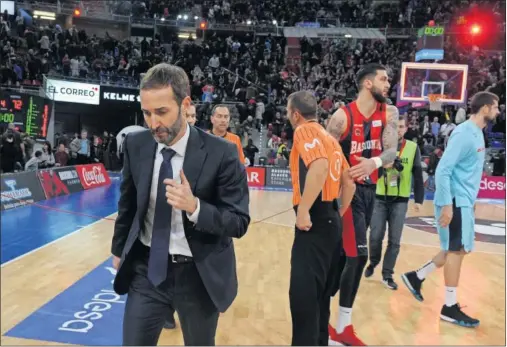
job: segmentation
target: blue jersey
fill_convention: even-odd
[[[478,195],[485,157],[485,145],[484,136],[481,129],[472,121],[468,120],[455,128],[451,135],[447,146],[441,159],[438,164],[435,176],[436,190],[434,200],[434,205],[439,206],[452,205],[454,198],[458,207],[470,207],[474,205]]]

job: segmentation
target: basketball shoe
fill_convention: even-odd
[[[401,276],[402,280],[409,290],[418,301],[424,301],[424,299],[421,293],[422,284],[424,280],[419,279],[415,271],[411,271],[406,273]]]
[[[342,333],[338,333],[331,325],[328,325],[328,329],[330,341],[329,345],[333,345],[356,346],[366,346],[366,344],[358,338],[352,325],[347,326]]]
[[[462,311],[460,306],[457,303],[452,306],[443,305],[441,311],[440,318],[445,321],[461,326],[466,327],[477,327],[480,323],[480,321],[469,316]]]

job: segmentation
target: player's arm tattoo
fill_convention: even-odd
[[[331,117],[328,122],[326,130],[339,142],[342,135],[345,130],[346,126],[345,121],[346,123],[346,117],[342,110],[337,110]]]
[[[393,163],[396,157],[397,153],[398,138],[397,129],[398,125],[399,113],[398,109],[394,106],[391,105],[387,107],[387,123],[383,131],[382,137],[383,145],[383,151],[380,157],[383,166]]]

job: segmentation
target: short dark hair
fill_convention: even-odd
[[[303,118],[308,119],[312,119],[317,117],[317,101],[315,96],[311,93],[307,91],[299,91],[291,94],[288,98],[288,105],[290,104],[291,109],[297,111],[301,114]]]
[[[381,71],[385,71],[386,67],[380,64],[376,63],[371,63],[362,67],[358,72],[356,76],[356,81],[358,89],[361,89],[363,81],[368,78],[374,78],[379,70]]]
[[[218,104],[213,107],[211,115],[213,116],[218,108],[226,108],[229,112],[230,115],[230,111],[227,105],[223,104]]]
[[[189,95],[190,88],[188,76],[183,69],[177,66],[165,63],[160,63],[149,69],[143,77],[140,84],[140,90],[160,89],[162,88],[171,87],[177,103],[180,106],[184,98]]]
[[[472,115],[478,113],[483,106],[491,106],[493,105],[495,101],[499,102],[499,97],[495,94],[490,92],[482,91],[484,92],[479,92],[475,94],[472,98],[470,105]]]
[[[405,114],[399,115],[399,118],[397,119],[402,120],[406,121],[405,122],[405,125],[408,126],[408,116]]]

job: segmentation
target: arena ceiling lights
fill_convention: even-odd
[[[185,21],[189,19],[189,15],[185,14],[179,14],[177,17],[178,20],[183,20]],[[194,16],[194,20],[198,20],[199,18],[198,16]]]
[[[33,17],[38,19],[55,20],[56,18],[56,14],[57,13],[44,11],[34,10],[33,13]]]
[[[349,39],[380,40],[385,41],[386,37],[381,30],[369,28],[319,28],[297,27],[283,27],[284,37],[298,37],[319,38],[335,38],[340,39],[345,38]]]

